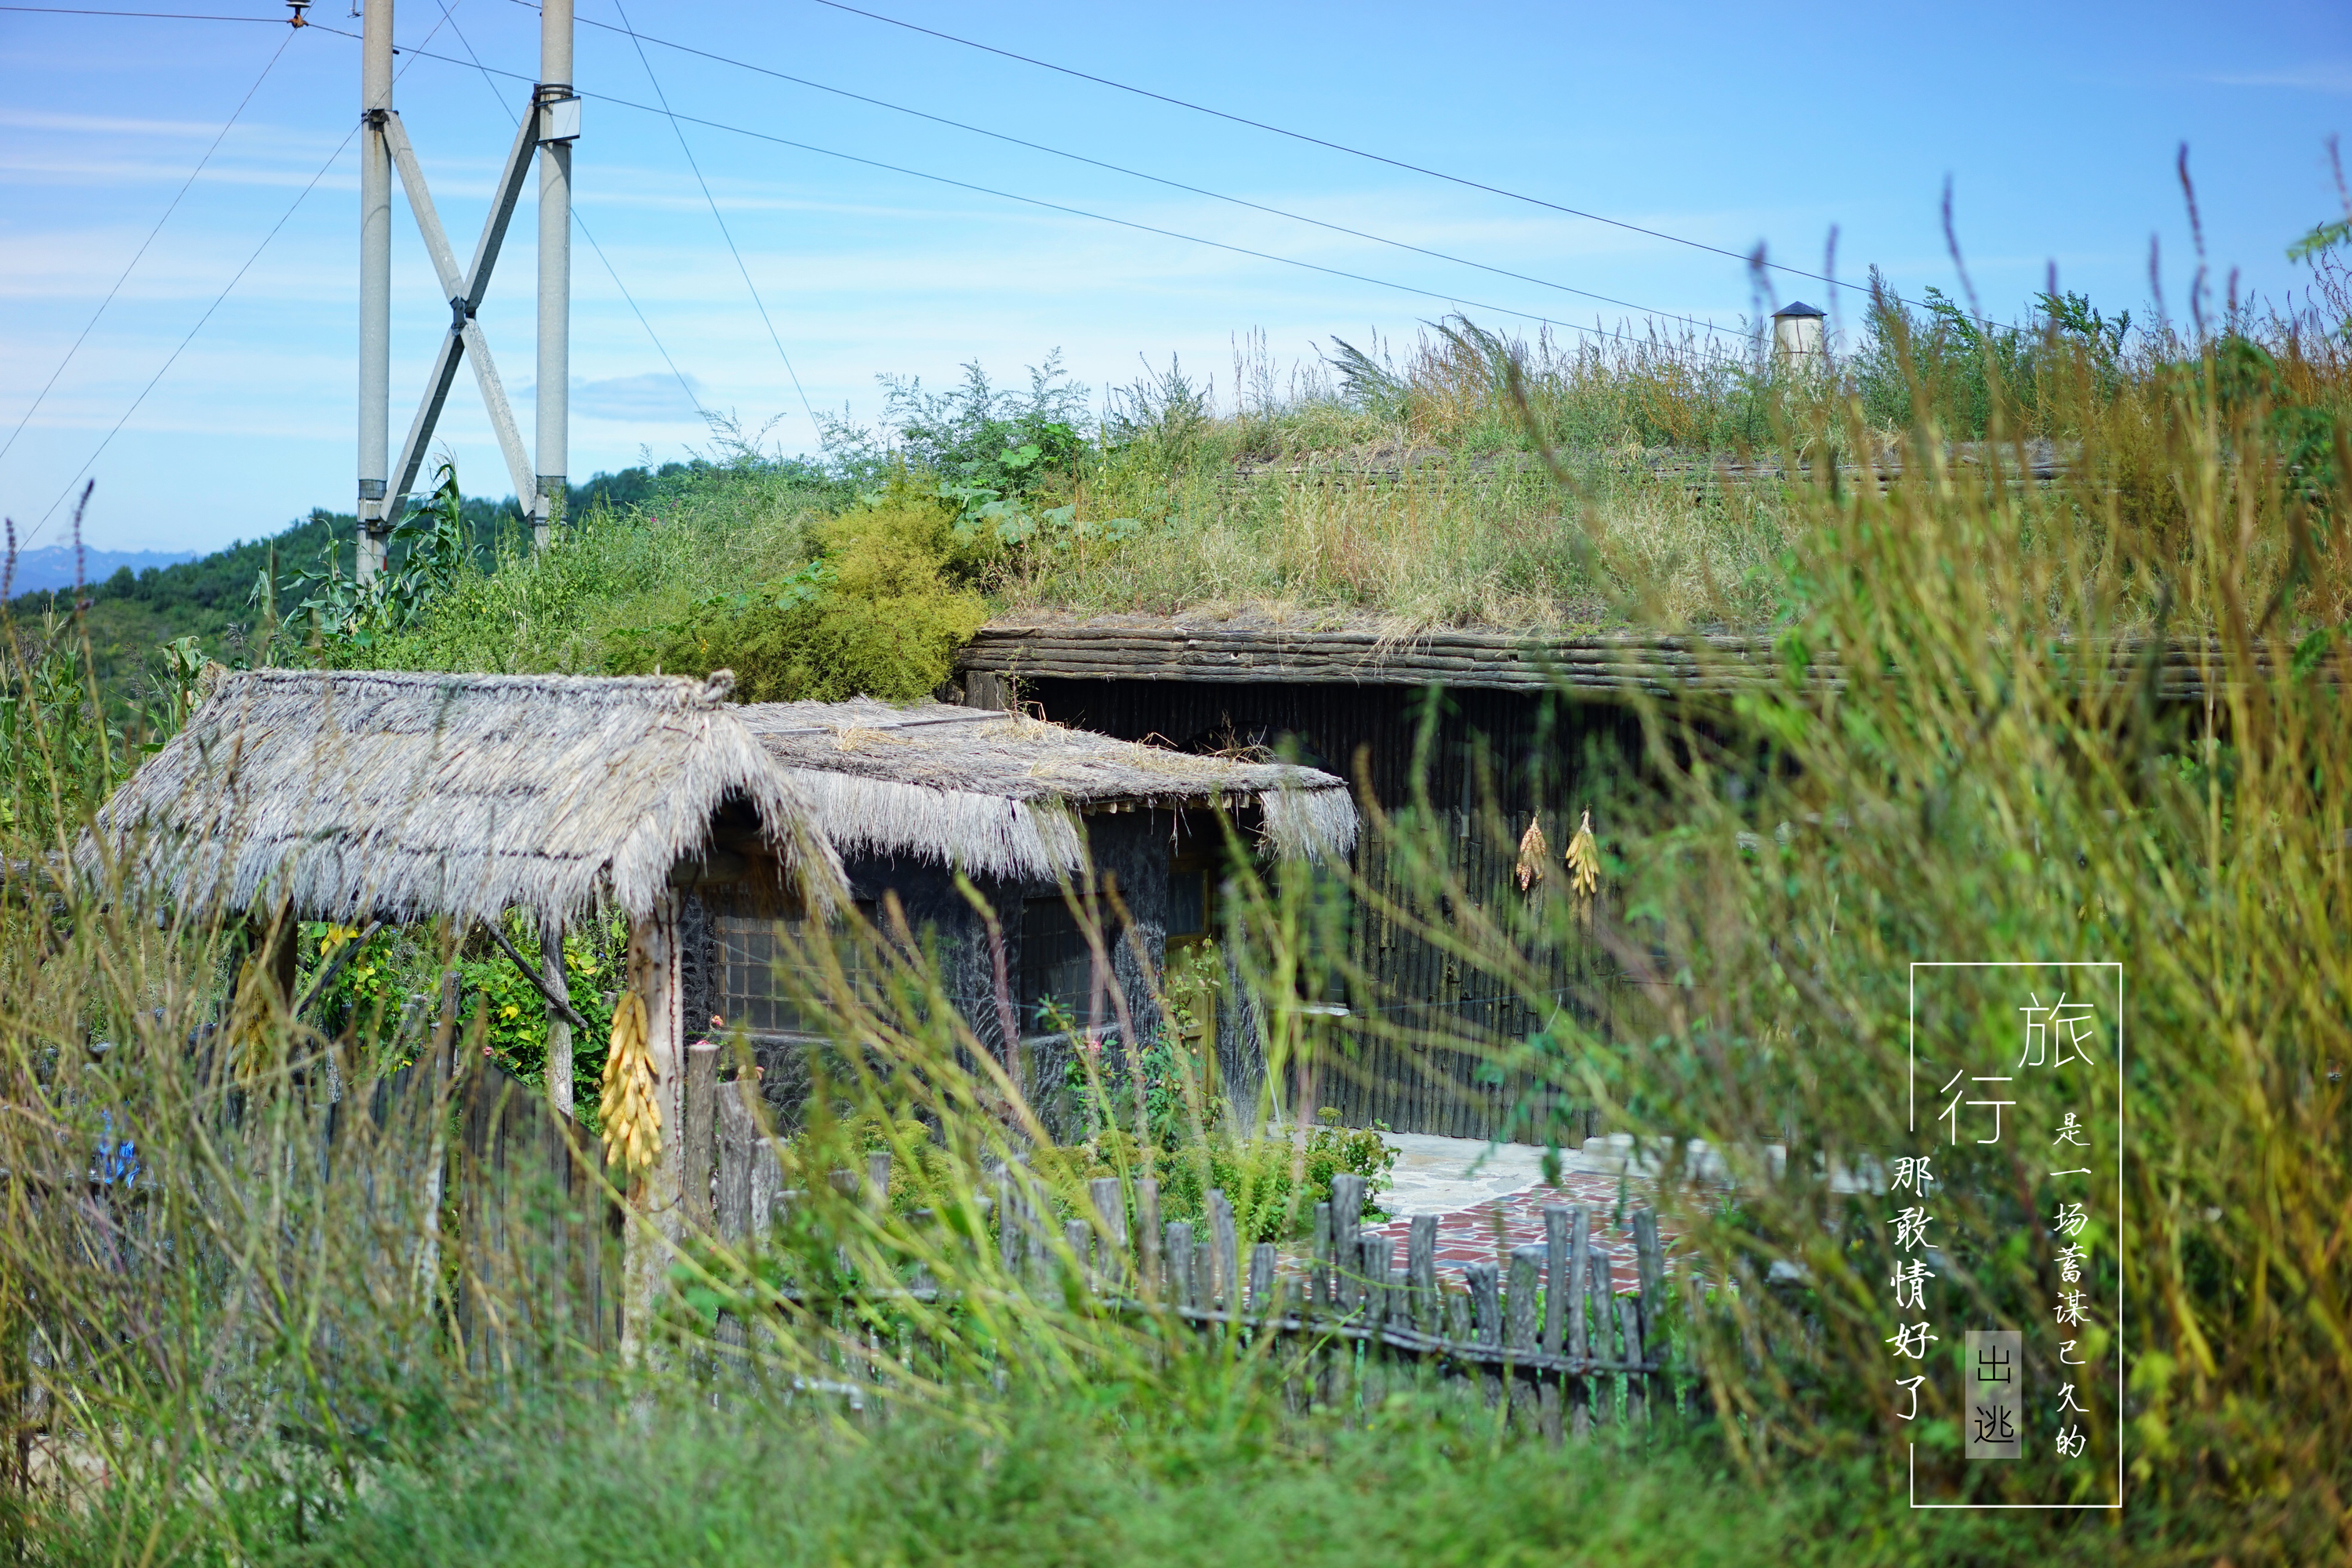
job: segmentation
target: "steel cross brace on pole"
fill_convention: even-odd
[[[525,450],[485,335],[475,319],[543,129],[543,106],[534,100],[522,118],[469,267],[461,274],[397,111],[386,110],[383,131],[411,207],[449,304],[452,317],[394,474],[383,518],[394,521],[410,493],[462,357],[469,360],[519,499],[528,510],[538,489],[533,464]]]

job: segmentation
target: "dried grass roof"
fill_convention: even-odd
[[[186,727],[108,802],[79,858],[89,873],[113,860],[127,881],[184,903],[250,908],[287,896],[309,918],[491,917],[513,906],[568,922],[602,905],[641,915],[654,908],[677,864],[707,849],[714,816],[730,801],[748,805],[803,895],[828,903],[840,885],[839,860],[815,833],[812,805],[753,738],[725,698],[732,680],[383,672],[257,670],[225,674]]]
[[[1293,858],[1345,857],[1359,827],[1355,805],[1342,779],[1308,768],[1193,754],[1121,741],[1014,714],[929,702],[901,708],[859,699],[841,703],[798,702],[750,705],[740,710],[744,721],[816,806],[821,831],[840,851],[914,854],[982,873],[1044,878],[1074,869],[1085,858],[1083,837],[1072,811],[1254,805],[1262,811],[1264,837],[1276,852]]]

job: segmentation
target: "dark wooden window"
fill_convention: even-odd
[[[792,971],[798,959],[794,947],[808,934],[804,921],[722,915],[714,922],[720,960],[720,1010],[730,1026],[740,1026],[755,1034],[825,1035],[828,1023],[819,1008],[796,997]],[[844,970],[855,981],[868,966],[859,946],[845,941],[837,945]],[[802,971],[804,991],[817,980],[814,971]],[[870,919],[872,910],[861,900],[857,909]]]
[[[1080,1028],[1102,1028],[1110,1019],[1107,984],[1097,1002],[1094,958],[1084,933],[1064,898],[1060,894],[1024,900],[1020,963],[1021,1024],[1025,1033],[1045,1033],[1073,1025]],[[1119,938],[1105,924],[1106,957]]]
[[[1169,940],[1204,935],[1209,930],[1209,888],[1212,872],[1203,865],[1186,865],[1181,859],[1171,868],[1165,932]]]

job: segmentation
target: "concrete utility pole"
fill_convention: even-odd
[[[368,0],[363,25],[362,89],[362,180],[356,574],[362,583],[372,579],[382,563],[386,521],[390,364],[389,325],[391,225],[391,155],[386,132],[393,104],[393,0]]]
[[[547,133],[564,126],[543,127],[540,151],[536,426],[537,483],[533,502],[534,544],[543,551],[567,493],[572,141]],[[571,135],[577,134],[579,100],[572,91],[573,0],[542,0],[541,77],[533,97],[543,119],[567,121]]]
[[[365,582],[384,565],[388,535],[412,490],[460,362],[470,363],[518,500],[534,521],[534,541],[542,547],[564,489],[568,416],[570,142],[580,134],[580,101],[571,88],[572,24],[571,0],[548,5],[542,32],[543,71],[562,75],[536,86],[518,129],[470,262],[461,268],[441,224],[414,149],[392,104],[393,0],[366,0],[363,107],[368,134],[363,167],[359,541],[358,576]],[[535,150],[541,163],[539,347],[541,384],[536,464],[526,451],[478,315]],[[396,168],[449,309],[449,323],[397,462],[388,466],[390,173]]]

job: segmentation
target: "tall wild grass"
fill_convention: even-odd
[[[59,861],[77,818],[131,758],[24,652],[6,667],[16,798],[0,912],[0,1405],[13,1413],[8,1528],[36,1562],[435,1561],[460,1551],[626,1562],[661,1552],[747,1556],[762,1518],[814,1554],[877,1561],[961,1552],[1083,1561],[1241,1540],[1237,1499],[1334,1519],[1397,1551],[1558,1553],[1622,1540],[1629,1556],[1917,1561],[2315,1561],[2344,1554],[2352,1382],[2345,999],[2352,985],[2346,449],[2336,349],[2220,336],[2178,340],[2125,392],[2077,354],[2029,427],[1993,402],[1983,468],[1955,467],[1924,387],[1895,484],[1855,486],[1825,460],[1882,438],[1855,398],[1782,406],[1769,429],[1787,472],[1768,538],[1744,542],[1789,673],[1738,699],[1641,700],[1646,770],[1595,810],[1605,878],[1589,907],[1555,874],[1528,897],[1451,885],[1433,817],[1412,800],[1371,803],[1417,896],[1386,911],[1554,1016],[1532,1037],[1444,1041],[1569,1090],[1668,1162],[1660,1188],[1701,1307],[1682,1347],[1717,1413],[1686,1434],[1568,1455],[1500,1449],[1482,1405],[1415,1391],[1342,1426],[1288,1414],[1271,1354],[1032,1289],[990,1241],[998,1166],[1028,1157],[1047,1211],[1073,1208],[1035,1110],[961,1018],[915,932],[858,930],[864,962],[812,945],[843,1047],[791,1157],[803,1173],[851,1166],[877,1137],[910,1187],[885,1206],[815,1180],[778,1236],[662,1252],[655,1327],[623,1358],[557,1331],[493,1357],[460,1310],[467,1237],[442,1172],[447,1102],[411,1096],[406,1115],[356,1116],[386,1071],[449,1038],[357,1008],[326,1032],[293,1016],[268,963],[274,934],[196,921]],[[1883,1202],[1827,1179],[1898,1152],[1909,963],[1979,957],[2116,959],[2126,969],[2131,1063],[2122,1089],[2126,1206],[2093,1234],[2129,1304],[2105,1352],[2126,1357],[2127,1397],[2090,1417],[2124,1451],[2130,1499],[2120,1518],[1918,1519],[1901,1501]],[[751,478],[725,508],[766,522],[591,527],[540,564],[475,586],[536,660],[581,658],[561,574],[609,573],[656,603],[721,580],[707,555],[734,539],[736,572],[792,560],[803,501]],[[1302,1010],[1333,975],[1381,1015],[1346,953],[1347,906],[1381,889],[1240,870],[1226,933],[1274,1057],[1348,1071],[1352,1043]],[[2047,1226],[2023,1198],[1949,1204],[1946,1245],[1981,1258],[1973,1305],[1996,1320],[2045,1312]],[[1690,616],[1676,574],[1622,570],[1578,585],[1612,616],[1646,626]],[[2146,658],[2105,657],[2122,632],[2179,633],[2201,670],[2199,700],[2162,702]],[[1570,482],[1557,494],[1555,561],[1610,559],[1607,492]],[[920,1272],[953,1303],[901,1299],[887,1340],[832,1309],[847,1288]],[[1998,483],[2001,447],[2035,428],[2066,429],[2078,455],[2052,485]],[[1599,945],[1617,973],[1577,1010],[1550,1003],[1559,950]],[[1691,1137],[1722,1154],[1733,1184],[1670,1179]],[[1538,1500],[1557,1489],[1612,1521],[1581,1534]],[[1159,1158],[1142,1139],[1100,1145],[1124,1177]],[[1843,683],[1824,694],[1800,674],[1832,655]]]

